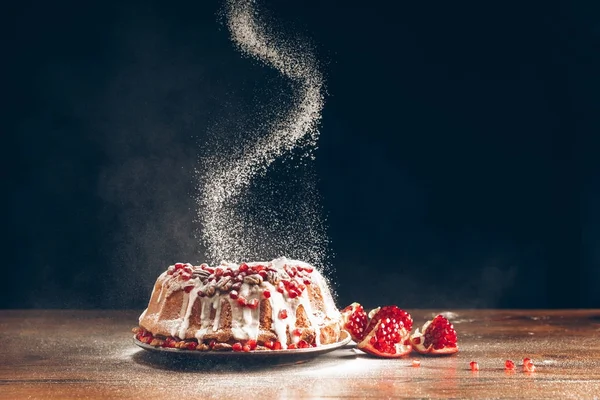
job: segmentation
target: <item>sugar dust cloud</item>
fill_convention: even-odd
[[[226,151],[217,154],[203,155],[197,173],[198,177],[197,218],[201,226],[201,237],[206,246],[207,261],[218,262],[222,260],[235,261],[254,259],[268,259],[283,255],[308,261],[322,266],[326,262],[328,242],[311,164],[319,133],[318,127],[324,102],[323,76],[307,42],[289,39],[275,33],[261,18],[255,2],[251,0],[228,0],[225,5],[224,16],[233,44],[244,55],[266,67],[274,68],[291,88],[288,104],[276,105],[276,112],[265,112],[256,116],[261,119],[257,129],[248,128],[243,145],[234,150],[222,145],[217,147]],[[273,169],[278,170],[280,179],[272,177]]]

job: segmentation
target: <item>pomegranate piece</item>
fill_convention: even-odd
[[[250,346],[246,344],[247,345],[243,345],[242,350],[244,352],[249,352],[251,351],[251,347]]]
[[[307,342],[304,340],[300,340],[297,345],[298,348],[308,348],[309,346],[308,342]]]
[[[277,341],[273,344],[273,350],[281,350],[282,348],[281,342]]]
[[[253,339],[249,339],[246,343],[250,348],[251,350],[255,350],[257,346],[257,341]]]
[[[508,370],[514,370],[515,368],[515,363],[511,360],[506,360],[505,363],[505,369]]]
[[[422,354],[431,354],[435,355],[452,354],[458,352],[457,340],[457,336],[452,324],[442,315],[438,315],[431,321],[426,322],[422,328],[422,334],[418,329],[411,335],[410,340],[412,347],[418,352]]]
[[[471,371],[479,371],[479,366],[477,362],[475,361],[471,361],[469,365],[470,365]]]
[[[365,334],[363,339],[357,344],[357,348],[369,354],[386,358],[398,358],[410,353],[411,349],[410,345],[405,344],[409,334],[405,328],[403,322],[399,321],[392,317],[387,317],[378,320],[375,326]]]
[[[345,308],[341,311],[343,322],[343,328],[350,334],[352,339],[357,343],[361,341],[366,331],[368,323],[368,317],[361,304],[355,302]]]
[[[245,272],[248,271],[249,267],[246,263],[242,263],[239,267],[239,271],[241,272]]]
[[[410,314],[394,305],[387,305],[389,306],[379,307],[369,312],[368,316],[370,321],[365,331],[371,331],[373,328],[380,319],[390,317],[388,318],[393,318],[397,321],[402,323],[404,328],[409,332],[411,331],[413,324],[413,320]]]
[[[279,319],[286,319],[288,317],[287,312],[285,309],[283,309],[279,311],[278,315]]]
[[[263,296],[267,299],[271,297],[271,294],[269,290],[264,290],[263,292]]]
[[[197,343],[192,341],[188,342],[186,342],[185,347],[186,349],[191,350],[195,350],[197,346]]]

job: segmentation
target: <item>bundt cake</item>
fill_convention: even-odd
[[[326,281],[318,271],[307,263],[283,258],[279,258],[269,262],[233,264],[224,262],[214,268],[204,264],[197,266],[180,263],[171,266],[158,277],[147,308],[139,318],[139,328],[134,329],[137,339],[153,346],[172,347],[202,350],[226,350],[241,351],[313,347],[336,342],[340,340],[341,316],[335,305]]]

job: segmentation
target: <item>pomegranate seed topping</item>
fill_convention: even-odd
[[[281,293],[283,293],[285,288],[283,281],[280,281],[277,286],[277,291]]]
[[[214,274],[215,273],[215,269],[210,267],[207,267],[206,270],[208,272],[211,274]]]
[[[282,348],[281,342],[277,341],[273,344],[273,350],[281,350]]]
[[[267,279],[268,275],[266,271],[262,270],[258,271],[258,274],[264,279],[262,280]]]
[[[510,370],[514,370],[515,368],[515,363],[511,360],[506,360],[505,363],[505,369]]]
[[[239,352],[243,350],[243,347],[241,343],[240,342],[238,342],[234,344],[233,345],[232,347],[233,351]]]
[[[178,270],[184,268],[184,264],[182,263],[176,263],[174,266],[176,270]]]
[[[289,345],[288,348],[289,349],[297,349],[297,345],[293,343]]]
[[[305,285],[309,285],[313,283],[312,282],[310,279],[304,279],[303,282]]]
[[[232,290],[229,295],[230,295],[230,298],[235,299],[239,298],[237,297],[239,296],[237,291],[236,290]]]
[[[191,278],[191,276],[186,274],[182,274],[184,275],[181,275],[182,280],[187,281]]]
[[[295,329],[294,331],[293,329],[292,335],[297,336],[301,336],[302,332],[300,329]]]
[[[283,309],[279,311],[278,315],[279,319],[286,319],[288,317],[287,312],[285,309]]]
[[[218,267],[216,268],[214,273],[216,277],[221,277],[223,275],[224,271],[222,268]]]
[[[214,348],[214,347],[216,344],[217,343],[216,340],[215,341],[214,339],[210,341],[209,346],[211,349]]]
[[[415,367],[420,367],[421,363],[420,360],[412,360],[412,366]]]
[[[263,292],[263,296],[267,299],[271,297],[271,294],[269,290],[264,290]]]
[[[307,342],[304,340],[300,340],[297,345],[298,348],[308,348],[309,346],[308,342]]]
[[[239,296],[237,300],[238,304],[241,306],[245,306],[247,303],[246,299],[242,296]]]
[[[257,341],[253,339],[249,339],[246,343],[250,348],[252,350],[254,350],[257,346]]]
[[[239,267],[239,271],[242,272],[248,271],[249,268],[247,264],[246,263],[242,263]]]
[[[313,272],[313,268],[311,267],[304,267],[304,271],[308,273],[312,273]]]
[[[251,350],[250,346],[248,345],[244,345],[242,348],[243,351],[246,352],[250,352]]]
[[[298,292],[294,290],[290,290],[289,292],[288,290],[288,297],[292,299],[298,297]]]
[[[266,341],[265,343],[264,341],[264,346],[269,349],[273,349],[274,343],[275,342],[270,341]]]
[[[186,293],[190,293],[191,291],[194,287],[195,286],[186,286],[184,289],[184,290]]]
[[[471,371],[479,371],[479,366],[477,362],[473,361],[471,361],[470,364]]]
[[[251,300],[247,303],[247,306],[252,309],[256,309],[257,308],[259,304],[259,300],[255,298]]]
[[[190,266],[185,266],[187,267],[184,267],[184,271],[189,274],[192,274],[193,272],[192,268],[188,267]]]
[[[206,295],[203,291],[199,290],[201,291],[198,291],[198,296],[201,297],[205,297]]]
[[[187,348],[189,350],[195,350],[197,346],[197,343],[193,342],[188,342],[185,344],[185,348]]]

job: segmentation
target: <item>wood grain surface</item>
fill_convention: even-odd
[[[600,310],[515,311],[511,310],[455,310],[451,319],[459,336],[460,353],[445,357],[418,357],[415,353],[404,359],[385,360],[372,358],[349,346],[299,364],[288,364],[285,360],[239,364],[158,356],[134,346],[130,329],[137,323],[138,311],[112,311],[2,310],[0,316],[0,399],[97,399],[104,398],[127,399],[208,398],[222,399],[297,398],[549,398],[600,398]],[[519,364],[524,357],[532,357],[537,368],[533,373],[522,372],[520,366],[512,373],[504,371],[504,360],[511,359]],[[411,310],[417,326],[436,313],[431,310]],[[473,359],[479,363],[480,372],[472,372],[468,365]],[[412,359],[421,359],[421,367],[412,367]]]

